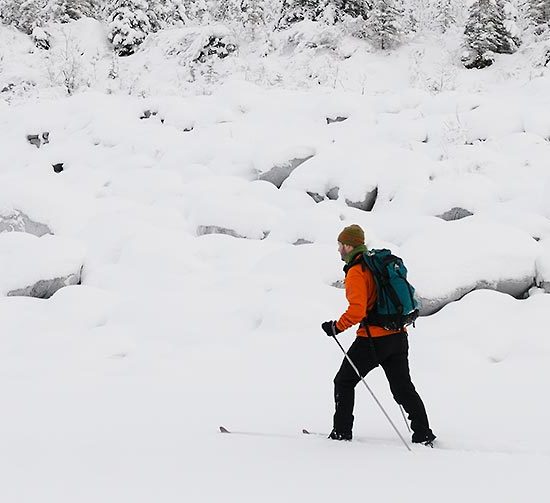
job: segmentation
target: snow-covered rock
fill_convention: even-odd
[[[12,231],[25,232],[32,234],[38,237],[48,234],[52,234],[52,232],[48,226],[42,223],[34,221],[21,211],[16,210],[10,212],[0,213],[0,232]]]
[[[405,242],[400,251],[409,270],[410,280],[415,287],[421,302],[421,314],[428,315],[435,312],[445,305],[459,299],[469,292],[476,289],[491,289],[510,294],[515,297],[520,297],[535,283],[535,262],[539,252],[538,243],[528,234],[509,226],[472,216],[464,219],[448,222],[443,225],[422,231]]]
[[[46,235],[40,238],[24,232],[6,232],[0,234],[0,295],[15,296],[28,296],[44,298],[49,298],[62,287],[79,283],[85,256],[85,249],[83,245],[76,241],[50,235]]]

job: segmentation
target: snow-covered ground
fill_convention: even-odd
[[[336,48],[312,49],[295,41],[314,36],[305,30],[260,59],[261,47],[246,45],[193,82],[169,49],[189,35],[177,30],[152,36],[137,54],[119,61],[115,80],[107,77],[114,65],[98,23],[85,19],[66,26],[82,51],[79,78],[91,80],[70,98],[60,78],[65,60],[50,55],[69,47],[61,32],[49,56],[39,52],[24,35],[0,26],[0,139],[0,430],[0,500],[7,502],[171,502],[342,501],[365,498],[387,501],[547,501],[550,410],[546,402],[550,370],[550,341],[546,327],[550,298],[550,148],[550,69],[538,66],[538,46],[527,46],[481,71],[460,68],[456,38],[416,40],[392,53],[372,52],[359,41],[340,39]],[[423,316],[410,332],[412,374],[440,442],[438,450],[416,446],[408,453],[363,387],[357,387],[355,442],[342,444],[299,434],[302,428],[328,433],[332,415],[332,379],[342,359],[338,347],[320,331],[320,322],[340,316],[345,304],[336,238],[343,225],[362,224],[370,247],[389,247],[404,258],[423,304]],[[367,379],[401,430],[407,432],[381,371],[375,370]],[[258,435],[223,435],[218,425]],[[48,299],[20,296],[30,292],[56,292]],[[338,337],[348,346],[354,337],[351,331]]]

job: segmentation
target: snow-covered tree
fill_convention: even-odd
[[[30,35],[33,31],[35,27],[40,26],[46,21],[45,9],[47,0],[4,0],[0,2],[0,18],[4,24],[12,25],[16,27],[20,30]]]
[[[283,0],[281,17],[278,23],[279,27],[285,28],[294,23],[308,19],[315,20],[328,2],[328,0]]]
[[[398,9],[392,0],[376,0],[374,3],[368,19],[366,23],[366,31],[368,39],[377,47],[384,50],[393,48],[400,43],[405,34],[405,31],[401,23],[402,11]]]
[[[207,24],[211,21],[217,5],[211,0],[183,0],[183,8],[188,22],[202,24]]]
[[[492,64],[492,53],[512,53],[516,48],[516,44],[504,24],[505,17],[502,2],[498,0],[477,0],[470,6],[469,15],[464,31],[467,48],[467,53],[464,58],[464,63],[467,68],[482,68]]]
[[[446,32],[452,24],[456,21],[454,15],[453,0],[436,0],[434,7],[435,23],[438,29],[442,32]]]
[[[361,18],[367,19],[373,4],[373,0],[330,0],[330,2],[334,7],[334,9],[338,17],[342,17],[344,15],[348,15],[354,18],[363,17]]]
[[[152,24],[148,13],[149,7],[147,0],[112,0],[108,7],[109,35],[109,39],[113,44],[115,52],[121,56],[125,56],[133,54],[149,33],[152,33]]]
[[[529,16],[533,24],[538,27],[550,27],[550,0],[528,0],[528,10]]]
[[[284,0],[282,7],[282,14],[280,26],[285,27],[292,23],[306,19],[316,20],[321,19],[329,21],[337,21],[341,20],[346,16],[367,19],[372,8],[373,0]]]
[[[264,24],[265,20],[264,4],[263,0],[241,0],[240,4],[240,8],[242,19],[244,24],[252,27],[257,26]]]
[[[211,6],[211,14],[214,20],[219,22],[238,21],[242,20],[241,1],[243,0],[219,0]]]
[[[94,18],[98,17],[102,4],[101,0],[49,0],[46,10],[49,18],[63,23],[78,19],[82,17],[90,17]]]
[[[182,0],[148,0],[149,6],[148,14],[151,22],[153,31],[156,31],[167,26],[185,24],[187,19],[186,20],[184,1]]]

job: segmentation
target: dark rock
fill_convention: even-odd
[[[468,210],[458,207],[454,207],[442,214],[436,216],[446,221],[453,221],[468,217],[474,214]]]
[[[48,144],[49,142],[49,132],[43,132],[40,134],[31,134],[27,135],[27,141],[38,148],[43,144]]]
[[[365,211],[371,211],[375,205],[378,194],[378,189],[376,186],[373,190],[367,193],[363,201],[352,201],[346,198],[345,202],[348,206],[356,208]]]
[[[309,244],[313,244],[313,242],[311,241],[300,238],[292,244],[295,245],[300,245]]]
[[[152,117],[152,116],[156,116],[158,112],[157,111],[145,110],[140,118],[141,119],[148,119]]]
[[[329,200],[337,200],[339,195],[339,187],[333,187],[327,191],[326,196]]]
[[[63,165],[65,163],[57,163],[52,165],[55,173],[59,173],[63,171],[64,170]]]
[[[302,164],[313,157],[312,155],[302,158],[296,158],[291,160],[284,164],[279,166],[275,166],[268,171],[259,175],[259,179],[272,183],[278,188],[280,188],[282,184],[295,169]]]
[[[27,141],[31,144],[39,148],[41,144],[41,141],[39,135],[35,134],[33,135],[27,135]]]

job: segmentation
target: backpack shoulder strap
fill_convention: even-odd
[[[355,257],[354,260],[350,263],[345,265],[343,269],[345,274],[346,275],[352,267],[353,267],[360,264],[363,270],[364,270],[366,266],[365,261],[362,253]]]

